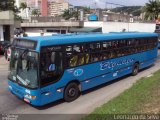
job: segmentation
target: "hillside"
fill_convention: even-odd
[[[110,11],[115,12],[117,12],[115,13],[119,12],[131,14],[134,16],[139,16],[141,14],[142,10],[142,6],[127,6],[123,7],[118,7],[114,8]]]

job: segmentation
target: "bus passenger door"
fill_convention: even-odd
[[[40,76],[41,82],[40,80],[41,88],[41,98],[42,104],[44,103],[48,103],[53,101],[53,99],[54,101],[56,96],[54,92],[55,92],[55,87],[53,87],[53,83],[57,82],[61,77],[63,73],[63,53],[58,51],[45,51],[43,54],[43,52],[41,53],[40,66]]]

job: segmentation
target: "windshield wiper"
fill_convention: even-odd
[[[21,60],[23,58],[21,57],[29,52],[29,50],[27,49],[25,49],[20,56]]]

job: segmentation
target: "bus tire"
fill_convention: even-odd
[[[71,82],[73,83],[68,84],[66,88],[65,87],[64,96],[64,100],[67,102],[71,102],[78,98],[80,94],[80,91],[78,86],[75,82]]]
[[[139,68],[139,64],[137,63],[135,63],[132,70],[132,75],[134,76],[138,74]]]

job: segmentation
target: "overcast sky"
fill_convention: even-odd
[[[141,6],[146,5],[144,4],[150,0],[65,0],[76,6],[88,6],[95,7],[95,6],[99,8],[102,7],[103,8],[107,6],[108,7],[114,7],[114,5],[108,4],[106,6],[105,2],[107,2],[111,3],[124,5],[128,6],[132,6],[141,5]],[[96,1],[96,6],[95,4]]]

